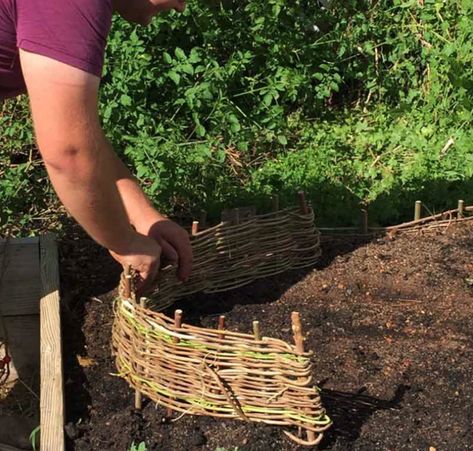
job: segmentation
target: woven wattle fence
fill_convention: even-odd
[[[177,280],[175,268],[170,266],[162,270],[159,277],[159,286],[149,297],[149,306],[156,310],[161,310],[171,305],[177,300],[190,294],[200,292],[209,293],[222,292],[241,287],[257,279],[278,274],[287,270],[313,266],[320,256],[320,235],[314,224],[314,215],[312,210],[307,208],[306,213],[302,213],[299,208],[291,208],[277,212],[230,221],[225,221],[214,227],[198,232],[191,237],[194,259],[191,277],[185,284]]]
[[[206,415],[222,418],[232,418],[289,427],[284,432],[298,444],[312,446],[319,443],[330,422],[321,404],[319,393],[312,380],[311,353],[304,350],[299,314],[293,311],[292,322],[295,345],[277,339],[259,336],[259,323],[254,321],[254,335],[232,332],[224,329],[224,317],[220,318],[219,329],[205,329],[181,323],[182,311],[176,311],[174,320],[158,312],[184,296],[198,292],[210,293],[224,291],[242,286],[256,279],[280,273],[288,269],[312,266],[320,255],[319,234],[314,225],[313,212],[306,207],[301,210],[295,208],[239,220],[235,223],[225,222],[196,234],[192,238],[194,257],[194,270],[188,282],[180,283],[176,278],[174,268],[164,268],[159,279],[159,290],[155,290],[147,300],[143,299],[138,303],[134,297],[129,274],[123,276],[116,305],[112,341],[118,372],[136,391],[136,406],[140,408],[142,395],[167,408],[186,414]],[[294,434],[298,429],[306,432],[306,440]]]

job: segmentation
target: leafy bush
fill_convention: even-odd
[[[159,207],[172,214],[195,214],[205,208],[214,217],[223,206],[254,202],[264,208],[271,193],[280,192],[284,202],[291,202],[294,190],[306,188],[325,224],[348,224],[356,220],[358,206],[367,204],[378,222],[393,222],[411,214],[412,203],[418,196],[434,209],[452,205],[459,196],[471,201],[472,171],[471,143],[473,71],[473,4],[466,0],[323,0],[223,0],[189,1],[186,13],[159,16],[149,28],[135,27],[115,18],[110,38],[101,95],[101,110],[105,131]],[[51,200],[46,183],[38,185],[27,181],[45,175],[37,165],[27,165],[32,133],[24,124],[23,100],[8,105],[0,117],[0,127],[5,131],[0,138],[0,159],[4,164],[0,191],[6,207],[1,220],[7,224],[17,223],[16,213],[21,212],[25,222],[39,213],[28,211],[28,204],[43,210]],[[23,156],[19,166],[10,166],[12,149]]]

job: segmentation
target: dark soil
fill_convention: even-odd
[[[473,244],[473,223],[464,223],[441,233],[403,235],[375,240],[369,243],[333,242],[325,244],[324,257],[314,270],[289,274],[258,282],[231,293],[208,296],[199,295],[182,302],[186,322],[216,328],[218,314],[226,313],[228,329],[249,332],[254,319],[260,319],[263,334],[291,341],[290,314],[294,309],[301,313],[307,338],[306,347],[314,352],[314,379],[322,389],[323,402],[334,423],[319,449],[342,450],[448,450],[473,450]],[[63,296],[68,307],[64,313],[66,369],[67,431],[70,449],[78,451],[105,450],[127,451],[132,443],[146,442],[148,450],[214,450],[218,447],[252,451],[300,449],[285,437],[280,428],[187,415],[170,422],[166,420],[164,409],[148,401],[140,413],[132,409],[134,395],[125,382],[113,375],[115,369],[110,354],[110,332],[112,320],[111,294],[94,298],[117,284],[119,269],[103,251],[82,236],[62,244]]]

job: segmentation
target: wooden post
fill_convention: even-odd
[[[261,337],[260,330],[259,321],[253,321],[253,330],[254,336],[257,341],[261,341]]]
[[[361,209],[361,228],[360,226],[361,233],[365,235],[368,234],[368,213],[367,209]]]
[[[182,314],[183,314],[182,310],[178,309],[175,311],[174,318],[174,324],[175,328],[181,328],[182,324]],[[173,343],[179,343],[179,341],[180,341],[178,337],[173,337]]]
[[[206,228],[207,218],[207,212],[204,210],[203,209],[200,213],[199,221],[200,223],[201,229],[205,229]]]
[[[124,293],[125,299],[130,299],[131,297],[131,267],[130,265],[126,265],[124,269],[125,280],[124,281]]]
[[[235,225],[239,225],[240,223],[240,210],[239,208],[235,208],[234,210],[235,214]]]
[[[294,339],[295,344],[297,353],[302,354],[304,353],[304,342],[300,317],[300,313],[295,311],[291,313],[292,328]],[[307,439],[311,442],[315,440],[315,432],[307,430]]]
[[[279,211],[279,196],[278,194],[274,194],[273,196],[272,194],[272,211],[275,212]]]
[[[137,389],[135,391],[135,409],[137,410],[141,410],[142,408],[142,396],[141,392]],[[140,306],[144,308],[146,307],[146,298],[142,297],[140,299]]]
[[[64,421],[65,417],[64,406],[64,398],[61,331],[59,281],[59,276],[57,246],[54,235],[49,234],[40,238],[40,274],[42,287],[41,291],[40,308],[40,374],[41,378],[40,393],[40,411],[41,439],[40,450],[45,451],[51,450],[60,451],[65,450],[64,433]]]
[[[197,221],[193,221],[192,225],[192,229],[191,233],[193,237],[194,236],[198,234],[199,230],[199,222]]]
[[[218,326],[218,330],[224,330],[225,326],[225,317],[224,315],[220,315],[219,318]],[[219,338],[223,339],[226,336],[223,334],[219,334]]]
[[[462,200],[458,200],[458,209],[457,218],[460,219],[464,217],[464,201]]]
[[[300,210],[303,215],[307,215],[309,212],[308,206],[305,198],[305,194],[304,191],[299,191],[298,194],[299,203],[300,207]]]
[[[421,219],[422,202],[418,200],[415,203],[414,220],[416,221]]]
[[[182,310],[179,309],[175,311],[174,318],[174,323],[175,329],[177,329],[181,328],[182,324],[182,314],[183,314]],[[173,412],[172,408],[168,407],[166,410],[166,414],[168,417],[172,417]],[[172,341],[176,344],[180,341],[178,337],[173,337]]]

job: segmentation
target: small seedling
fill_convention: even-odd
[[[40,448],[37,448],[38,440],[39,439],[38,435],[40,431],[40,427],[39,425],[35,428],[34,428],[29,437],[29,439],[31,443],[33,451],[38,451],[36,450]]]
[[[137,446],[133,441],[131,445],[130,451],[147,451],[147,448],[145,442],[140,442]]]

